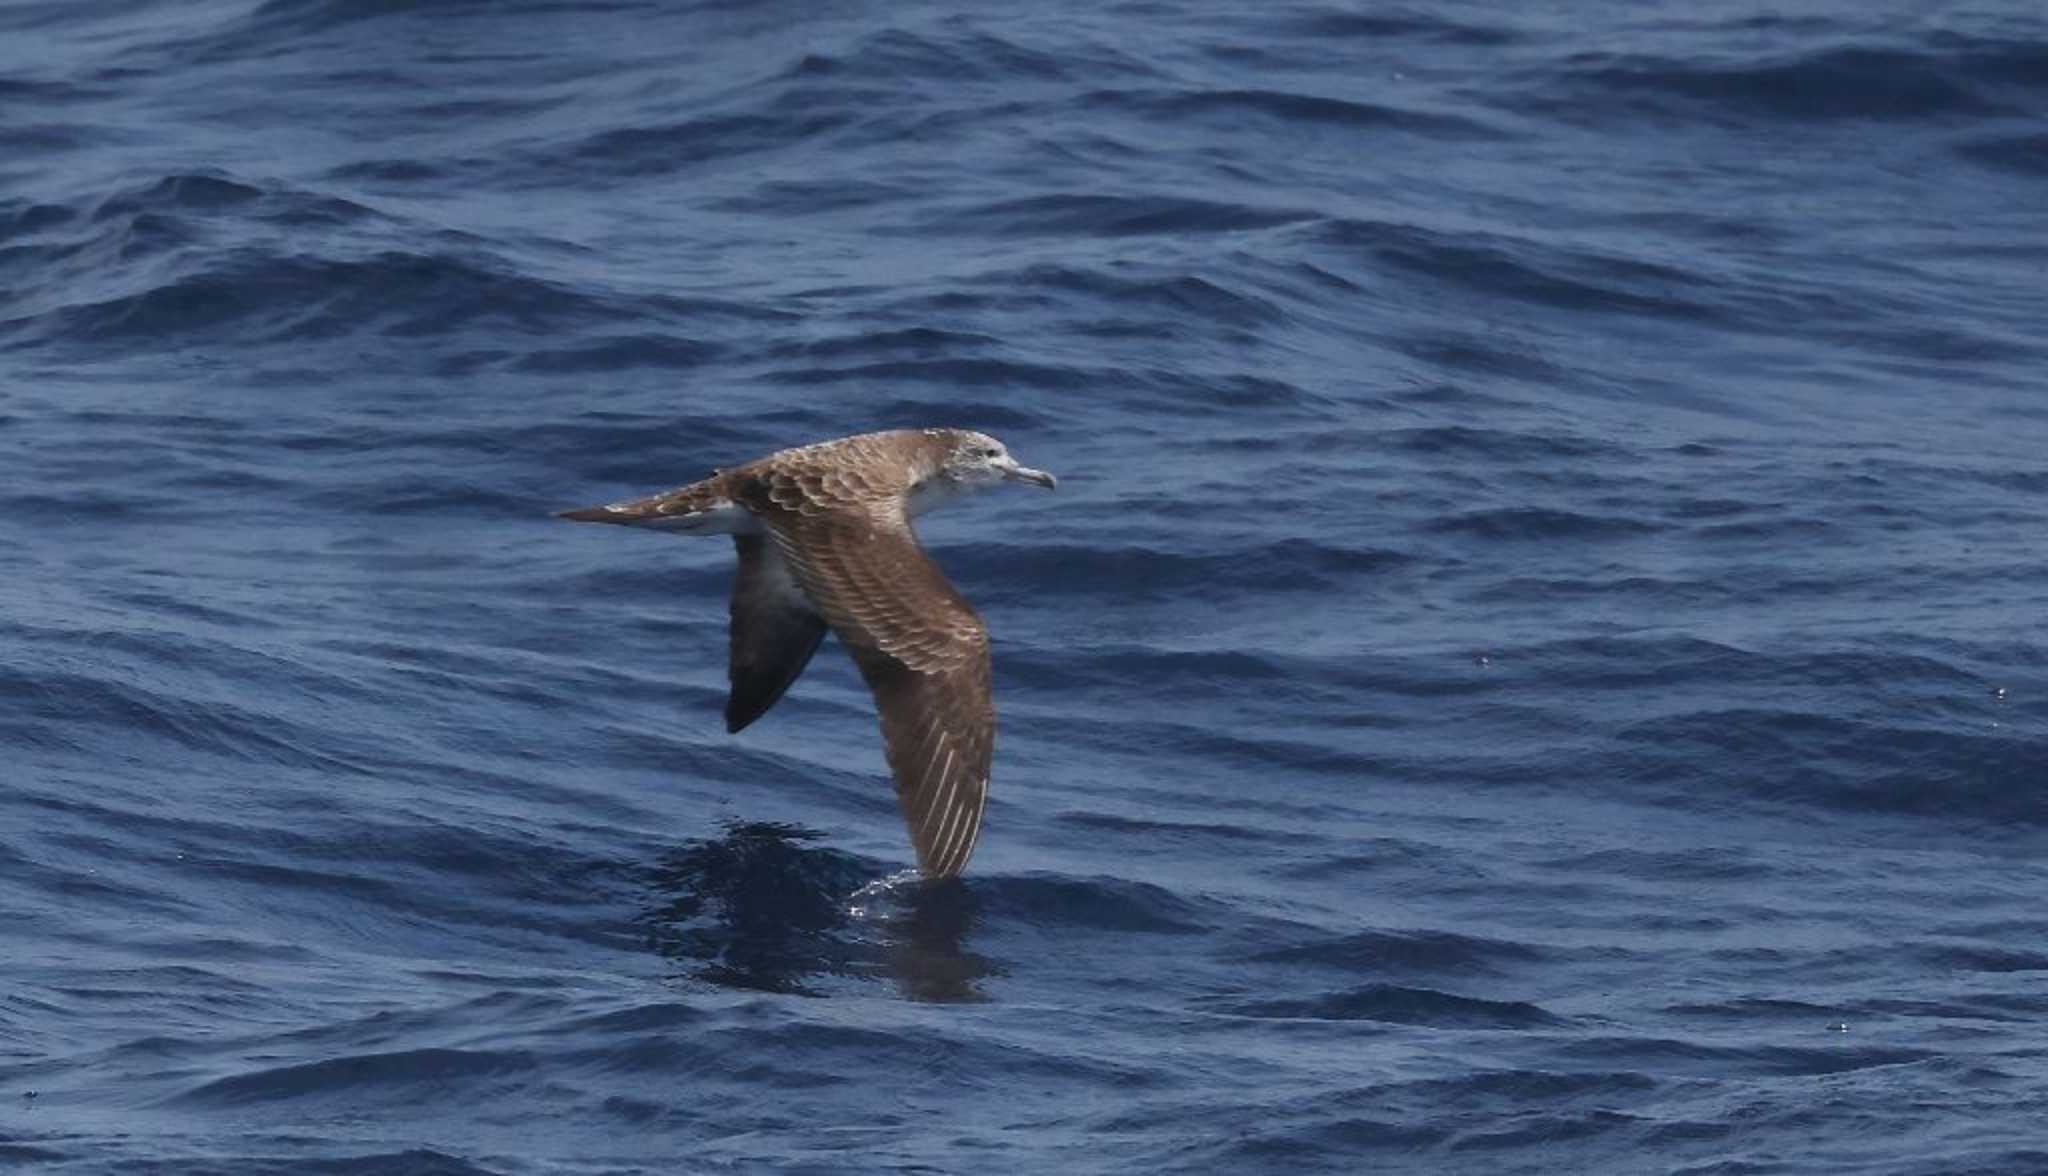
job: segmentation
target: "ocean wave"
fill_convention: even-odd
[[[524,1052],[451,1048],[419,1048],[380,1053],[363,1053],[317,1061],[263,1068],[210,1080],[169,1099],[166,1105],[189,1108],[241,1107],[272,1102],[342,1100],[353,1106],[379,1104],[396,1109],[455,1083],[478,1079],[508,1079],[537,1069],[538,1059]]]
[[[826,108],[802,114],[747,112],[686,118],[659,125],[646,125],[600,131],[562,144],[525,149],[518,162],[530,173],[529,182],[554,176],[567,168],[595,178],[640,179],[669,175],[706,164],[723,163],[755,154],[811,144],[857,122],[853,112]]]
[[[1457,976],[1498,975],[1540,964],[1554,953],[1528,943],[1428,929],[1409,931],[1368,931],[1251,953],[1249,959],[1256,963],[1295,964],[1383,974]]]
[[[1401,40],[1479,46],[1500,46],[1520,43],[1527,38],[1504,22],[1482,23],[1473,19],[1455,19],[1446,14],[1410,9],[1362,12],[1324,6],[1292,6],[1277,15],[1280,29],[1289,34],[1321,40],[1327,38],[1355,38],[1370,43],[1388,40]]]
[[[1103,307],[1115,314],[1138,308],[1210,321],[1219,325],[1246,327],[1283,321],[1287,312],[1269,300],[1232,287],[1213,274],[1186,272],[1127,277],[1106,270],[1068,265],[1036,264],[1017,270],[992,272],[975,277],[971,287],[1000,290],[1002,297],[1017,299],[1020,290],[1072,303],[1077,307]]]
[[[1855,1071],[1927,1061],[1936,1055],[1926,1051],[1876,1045],[1835,1048],[1789,1046],[1729,1047],[1669,1038],[1615,1036],[1597,1036],[1559,1046],[1560,1057],[1603,1063],[1641,1066],[1661,1062],[1664,1066],[1708,1072],[1815,1076],[1850,1073]]]
[[[242,344],[314,343],[367,335],[395,338],[448,336],[479,326],[516,329],[537,336],[619,326],[640,327],[704,313],[724,314],[728,306],[667,297],[639,298],[577,288],[559,281],[532,276],[489,256],[381,250],[362,257],[324,258],[280,254],[261,249],[236,249],[217,256],[200,268],[121,294],[68,305],[1,323],[23,344],[142,348],[236,341]],[[561,353],[541,350],[539,368],[562,362]],[[688,344],[665,340],[671,358]],[[643,360],[653,349],[636,352]]]
[[[1304,210],[1271,209],[1161,194],[1120,196],[1082,193],[1062,193],[1007,200],[948,211],[940,217],[920,220],[916,232],[954,230],[988,235],[1045,236],[1091,235],[1113,237],[1193,233],[1223,233],[1268,228],[1314,218],[1315,214]]]
[[[581,373],[601,374],[643,368],[662,370],[686,370],[706,365],[721,353],[715,345],[669,335],[639,333],[597,337],[565,347],[534,351],[520,357],[511,364],[515,370],[550,374]]]
[[[1357,549],[1311,539],[1286,538],[1227,551],[1200,553],[1148,547],[1069,543],[1034,544],[1029,550],[983,543],[948,544],[943,557],[957,575],[998,584],[1024,559],[1034,563],[1051,560],[1062,570],[1059,577],[1034,586],[1032,591],[1062,596],[1100,596],[1110,584],[1109,593],[1123,600],[1168,599],[1193,592],[1319,592],[1413,563],[1413,555],[1393,549]]]
[[[1983,135],[1960,144],[1954,150],[1964,158],[1993,168],[2029,176],[2048,176],[2048,134],[2036,133]]]
[[[701,365],[714,353],[684,325],[714,320],[775,321],[785,313],[737,301],[601,289],[540,275],[457,232],[408,233],[407,223],[352,199],[314,190],[248,183],[220,173],[191,171],[113,190],[83,206],[24,205],[11,218],[25,241],[0,255],[0,273],[12,268],[93,277],[70,285],[85,296],[23,291],[0,303],[0,336],[13,335],[13,346],[135,347],[166,345],[312,343],[370,335],[394,338],[453,336],[484,325],[525,330],[532,337],[571,336],[573,345],[497,353],[508,366],[544,373]],[[430,247],[393,247],[394,240],[423,237]],[[220,245],[229,236],[241,236],[243,245]]]
[[[861,331],[770,345],[766,353],[777,358],[838,359],[846,358],[861,359],[900,358],[906,356],[932,357],[951,351],[991,349],[1001,347],[1001,341],[987,334],[922,326]]]
[[[992,914],[1002,914],[1037,927],[1079,929],[1135,934],[1193,934],[1208,929],[1214,917],[1201,904],[1157,886],[1111,877],[1084,879],[1034,875],[993,880],[979,899]]]
[[[1848,812],[1912,814],[2032,826],[2048,823],[2048,798],[2018,786],[2040,749],[2032,738],[1990,731],[1849,719],[1810,710],[1726,709],[1697,712],[1633,724],[1618,734],[1627,743],[1656,748],[1655,759],[1674,772],[1688,750],[1741,758],[1746,770],[1737,778],[1714,774],[1717,784],[1763,800]]]
[[[257,186],[217,172],[191,172],[164,176],[154,181],[112,192],[90,209],[89,218],[101,223],[132,224],[135,218],[150,214],[186,214],[199,217],[232,209],[243,220],[295,228],[331,224],[346,224],[384,218],[369,207],[337,196],[281,186]]]
[[[881,383],[928,383],[948,387],[1014,386],[1053,389],[1078,389],[1091,382],[1091,372],[1003,359],[954,357],[950,358],[878,360],[853,366],[790,368],[768,372],[770,378],[795,385],[848,381]]]
[[[1375,983],[1363,987],[1298,998],[1228,1002],[1218,1008],[1233,1015],[1270,1019],[1294,1019],[1381,1022],[1460,1029],[1528,1029],[1562,1025],[1565,1021],[1528,1002],[1483,1000],[1429,989]]]
[[[1504,134],[1473,118],[1327,96],[1265,89],[1202,89],[1198,90],[1106,89],[1089,92],[1079,99],[1090,108],[1127,109],[1148,118],[1179,124],[1192,120],[1214,121],[1255,117],[1295,124],[1358,130],[1396,130],[1440,139],[1484,140],[1502,138]]]
[[[1724,320],[1727,312],[1704,296],[1715,288],[1703,275],[1635,257],[1566,248],[1492,234],[1450,233],[1401,224],[1337,218],[1308,228],[1319,244],[1440,284],[1554,308],[1597,313],[1623,313],[1707,323]]]
[[[1601,515],[1531,507],[1508,507],[1466,512],[1430,521],[1425,529],[1438,534],[1470,536],[1491,541],[1544,541],[1571,538],[1605,540],[1626,539],[1652,535],[1665,529],[1661,523],[1627,516]]]
[[[1647,116],[1669,118],[1690,114],[1747,122],[1762,118],[1799,122],[1850,119],[1893,121],[1978,118],[2019,113],[2019,109],[1985,91],[1980,74],[1984,63],[1975,53],[1951,54],[1866,45],[1846,45],[1799,54],[1788,59],[1738,64],[1712,64],[1647,55],[1579,55],[1553,84],[1564,89],[1579,88],[1633,100],[1628,105],[1579,103],[1566,108],[1589,120],[1616,121]],[[1531,105],[1560,110],[1560,103],[1531,94]]]

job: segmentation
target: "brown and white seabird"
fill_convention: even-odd
[[[728,731],[737,733],[767,711],[801,673],[830,627],[850,653],[874,696],[898,798],[923,873],[941,878],[961,873],[978,839],[990,774],[995,729],[988,635],[982,620],[919,545],[910,520],[954,496],[1004,481],[1026,481],[1053,488],[1054,475],[1020,465],[995,438],[968,429],[928,428],[862,434],[780,451],[697,482],[644,498],[560,513],[559,517],[680,532],[732,534],[739,558],[730,605]]]

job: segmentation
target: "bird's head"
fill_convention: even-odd
[[[1056,478],[1050,473],[1020,465],[1000,441],[984,433],[966,430],[942,430],[950,442],[938,475],[964,489],[974,489],[1004,481],[1030,482],[1051,489],[1056,486]]]

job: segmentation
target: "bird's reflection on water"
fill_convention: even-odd
[[[973,892],[957,880],[929,881],[910,873],[877,879],[868,863],[841,851],[809,845],[820,834],[800,827],[768,823],[731,824],[722,836],[688,846],[662,861],[652,879],[653,901],[644,919],[653,948],[684,965],[694,978],[720,986],[820,996],[819,981],[835,977],[887,977],[911,1000],[952,1001],[985,999],[976,981],[998,972],[994,962],[962,948],[977,916]]]

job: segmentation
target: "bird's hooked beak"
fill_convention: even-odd
[[[998,465],[1005,480],[1031,482],[1049,489],[1055,489],[1057,481],[1054,475],[1048,472],[1023,466],[1013,458],[1006,457]]]

